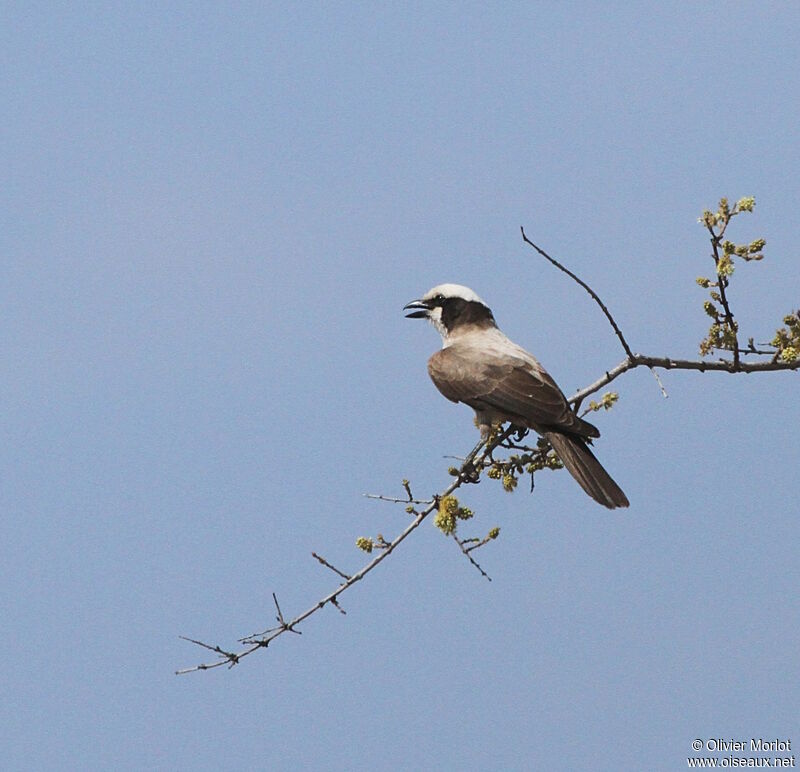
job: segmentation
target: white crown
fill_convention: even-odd
[[[480,303],[486,305],[482,299],[471,289],[463,285],[448,283],[438,285],[430,290],[423,296],[422,300],[429,300],[439,295],[448,298],[453,298],[457,297],[467,301]]]

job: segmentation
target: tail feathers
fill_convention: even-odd
[[[629,507],[629,502],[624,493],[599,462],[582,439],[561,433],[549,432],[545,435],[565,467],[588,495],[601,504],[611,509],[619,507]]]

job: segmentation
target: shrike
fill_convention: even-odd
[[[457,284],[442,284],[433,288],[421,298],[406,305],[407,318],[427,318],[442,335],[443,348],[431,356],[428,362],[428,371],[435,385],[446,398],[456,403],[463,402],[475,410],[477,423],[484,438],[488,435],[492,425],[507,422],[534,430],[548,440],[565,467],[588,495],[607,508],[629,507],[628,498],[594,456],[586,443],[601,435],[597,428],[575,414],[560,388],[534,357],[503,334],[496,325],[492,312],[473,290]]]

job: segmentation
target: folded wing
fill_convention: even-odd
[[[428,367],[430,376],[441,393],[452,401],[465,403],[477,410],[492,410],[507,416],[507,420],[528,426],[541,433],[553,430],[574,434],[580,437],[599,437],[599,431],[591,424],[579,418],[571,409],[563,393],[544,369],[520,357],[487,354],[484,350],[478,358],[470,350],[460,351],[456,345],[436,352],[429,360]]]

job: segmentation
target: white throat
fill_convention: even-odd
[[[443,340],[443,348],[447,347],[448,343],[448,332],[442,321],[442,307],[435,307],[428,313],[428,319],[430,322],[441,336]]]

